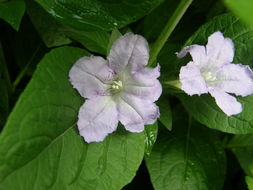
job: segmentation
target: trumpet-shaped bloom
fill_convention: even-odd
[[[80,59],[74,64],[69,73],[70,81],[75,89],[76,88],[82,97],[86,98],[84,105],[82,105],[79,111],[77,125],[81,136],[83,136],[86,142],[102,141],[108,134],[116,130],[120,121],[128,131],[135,132],[140,132],[144,130],[144,124],[153,124],[159,116],[159,109],[154,102],[160,97],[162,90],[160,83],[157,79],[160,75],[159,66],[155,68],[149,68],[145,67],[149,58],[148,42],[141,36],[129,33],[119,38],[114,44],[106,61],[104,58],[97,56],[84,57]]]
[[[238,64],[232,64],[233,59],[234,55],[234,44],[230,38],[225,38],[221,32],[216,32],[208,38],[208,42],[206,46],[197,45],[193,45],[186,47],[179,53],[176,55],[180,58],[184,57],[189,51],[192,59],[186,66],[181,67],[180,73],[179,77],[182,84],[182,88],[186,93],[190,95],[210,93],[212,97],[214,97],[217,104],[223,112],[229,116],[237,114],[242,111],[242,105],[237,101],[235,97],[228,93],[232,93],[238,96],[247,96],[253,93],[253,74],[249,66]]]

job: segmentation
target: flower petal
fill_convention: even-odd
[[[132,132],[140,132],[144,130],[144,125],[147,124],[153,124],[160,114],[159,113],[159,108],[153,103],[149,101],[144,100],[128,94],[122,93],[118,99],[117,103],[119,114],[119,118],[120,122],[124,125],[126,129]]]
[[[251,67],[239,64],[226,64],[219,70],[216,76],[218,83],[216,83],[216,88],[223,89],[221,90],[229,93],[233,93],[237,95],[243,96],[247,96],[251,94],[253,94],[253,73],[250,68]]]
[[[203,64],[205,64],[207,62],[207,58],[206,51],[205,47],[200,45],[190,45],[192,46],[188,46],[182,49],[181,52],[177,53],[177,57],[179,58],[183,58],[188,53],[190,53],[192,58],[193,62],[200,65]]]
[[[192,95],[196,94],[200,95],[201,94],[208,93],[208,92],[205,81],[201,74],[199,66],[197,65],[193,62],[189,62],[186,66],[181,67],[179,77],[182,84],[182,90],[186,92],[187,94]]]
[[[101,57],[97,56],[93,56],[89,57],[84,57],[80,59],[74,64],[69,73],[70,81],[74,87],[78,90],[82,97],[89,98],[99,95],[104,95],[109,87],[108,82],[112,80],[114,75],[112,70],[108,67],[107,63],[108,62]]]
[[[212,90],[208,92],[215,98],[216,103],[225,114],[229,116],[239,114],[242,110],[242,106],[236,99],[236,98],[230,95],[225,92],[224,92],[217,90]]]
[[[136,96],[142,99],[149,100],[147,101],[153,102],[157,101],[160,96],[162,91],[162,87],[159,81],[157,80],[154,85],[150,86],[146,86],[130,85],[126,85],[124,88],[123,93],[125,93]]]
[[[119,73],[127,67],[130,67],[130,70],[133,71],[139,68],[139,66],[144,66],[147,64],[149,57],[149,50],[147,41],[143,37],[139,35],[135,35],[132,33],[128,33],[126,34],[115,41],[110,51],[110,53],[108,57],[109,62],[109,66],[113,69],[115,73]]]
[[[140,98],[148,100],[151,102],[157,101],[162,92],[162,88],[160,83],[157,79],[160,75],[160,67],[159,65],[155,68],[144,68],[140,69],[136,72],[133,74],[128,73],[124,73],[124,76],[121,76],[123,81],[124,81],[124,87],[123,92],[131,94],[139,97]]]
[[[103,141],[104,138],[110,133],[111,133],[116,130],[118,123],[118,113],[116,107],[116,105],[111,96],[99,96],[92,99],[88,99],[81,108],[80,108],[78,117],[79,119],[77,124],[81,136],[83,136],[86,142],[90,143],[91,142],[96,142]]]
[[[229,38],[224,38],[223,34],[219,31],[214,33],[210,36],[209,36],[207,45],[206,46],[207,55],[211,60],[209,61],[211,61],[218,66],[218,65],[220,66],[227,63],[231,63],[233,61],[234,53],[234,45],[231,39]]]

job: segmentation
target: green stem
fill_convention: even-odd
[[[162,91],[166,94],[172,94],[177,95],[175,94],[180,94],[184,93],[181,88],[181,86],[182,86],[180,81],[178,80],[175,80],[171,81],[161,81],[162,86],[164,91]]]
[[[9,93],[11,94],[13,92],[13,88],[10,78],[8,70],[5,59],[3,51],[2,45],[0,42],[0,64],[2,64],[3,74],[3,76],[6,81],[8,88]]]
[[[182,84],[181,83],[179,80],[175,80],[171,81],[162,81],[163,86],[166,87],[167,86],[168,87],[172,87],[177,89],[181,89]]]
[[[181,1],[173,14],[168,21],[163,30],[159,36],[156,41],[153,45],[150,52],[150,57],[149,61],[148,66],[152,67],[155,63],[155,61],[159,53],[169,37],[175,28],[186,11],[188,7],[189,7],[193,0],[181,0]]]
[[[30,65],[33,61],[33,60],[38,52],[42,46],[42,44],[40,44],[34,52],[30,59],[26,65],[21,71],[18,75],[14,82],[13,83],[13,89],[15,90],[18,85],[22,79],[25,75],[27,71],[30,66]]]

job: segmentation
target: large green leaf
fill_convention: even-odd
[[[150,125],[146,125],[145,128],[144,132],[145,136],[145,153],[148,157],[149,156],[156,141],[158,132],[158,125],[157,120],[154,124]]]
[[[62,27],[62,32],[71,38],[77,41],[83,45],[86,48],[92,52],[94,52],[104,55],[108,54],[107,53],[107,47],[109,43],[110,38],[110,34],[108,32],[104,31],[84,31],[78,30],[68,27],[64,27],[63,29]]]
[[[193,117],[201,123],[211,128],[217,129],[221,131],[232,133],[242,134],[251,133],[253,132],[253,117],[252,113],[253,107],[253,96],[249,96],[244,98],[236,97],[242,103],[243,107],[243,112],[235,116],[229,117],[222,112],[219,107],[215,104],[215,100],[208,95],[194,96],[183,95],[179,95],[179,97],[186,108],[190,113]],[[253,58],[252,54],[253,50],[253,28],[246,25],[240,22],[239,19],[235,17],[231,14],[224,14],[226,15],[219,16],[215,18],[203,26],[186,42],[185,46],[193,44],[206,44],[208,36],[217,31],[223,32],[224,36],[228,37],[232,39],[235,45],[235,54],[234,63],[241,63],[247,65],[253,66]]]
[[[172,116],[170,104],[168,100],[168,97],[160,97],[160,98],[157,102],[157,104],[159,107],[160,114],[159,121],[169,130],[173,129],[172,128]]]
[[[51,14],[57,19],[63,23],[73,27],[73,28],[83,30],[100,29],[107,30],[111,30],[116,28],[120,28],[126,25],[135,21],[145,15],[154,8],[158,6],[163,0],[100,0],[71,0],[67,1],[61,0],[35,0],[39,3]]]
[[[253,190],[253,178],[248,176],[246,176],[246,182],[249,190]]]
[[[241,18],[246,22],[251,25],[253,25],[253,11],[252,13],[253,7],[253,1],[251,0],[224,0],[224,1],[228,8]]]
[[[63,25],[55,20],[54,18],[35,2],[32,2],[32,0],[27,0],[27,11],[33,23],[43,40],[45,44],[49,47],[59,46],[68,44],[72,41],[68,38],[71,38],[80,43],[86,48],[92,52],[99,53],[106,56],[108,43],[109,43],[110,35],[107,31],[85,31],[79,30]]]
[[[23,15],[25,11],[25,4],[23,0],[10,0],[8,1],[0,2],[0,18],[4,19],[7,22],[16,30],[20,29],[19,28],[20,23]]]
[[[172,132],[165,131],[160,134],[156,143],[149,157],[146,157],[146,162],[151,178],[155,190],[221,190],[225,176],[225,156],[224,151],[219,140],[214,132],[204,127],[199,127],[195,125],[190,128],[186,127],[185,124],[179,124],[174,126]]]
[[[88,190],[92,189],[115,190],[119,189],[132,180],[144,154],[144,137],[143,133],[130,133],[121,128],[116,132],[108,136],[104,142],[96,143],[86,144],[83,139],[79,136],[75,125],[79,108],[83,101],[78,92],[74,90],[68,80],[68,72],[74,62],[82,56],[87,55],[83,50],[77,48],[67,47],[55,49],[47,54],[39,64],[30,82],[22,94],[10,116],[0,137],[0,190],[18,190],[22,189],[29,190],[46,190],[50,189],[61,190]]]
[[[68,38],[66,36],[62,31],[64,27],[59,23],[50,15],[40,6],[35,2],[32,0],[26,0],[27,6],[27,12],[33,24],[42,38],[47,47],[50,47],[59,46],[71,43],[71,40]]]
[[[232,150],[236,156],[240,164],[244,170],[246,174],[252,177],[253,177],[253,135],[251,134],[247,134],[249,135],[235,135],[228,145],[229,148],[232,148]]]

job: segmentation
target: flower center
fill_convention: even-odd
[[[202,75],[207,82],[212,82],[216,80],[216,76],[211,73],[212,72],[205,72],[203,73],[202,74]]]
[[[121,80],[116,80],[112,82],[111,87],[114,92],[120,92],[123,87],[123,84]]]

